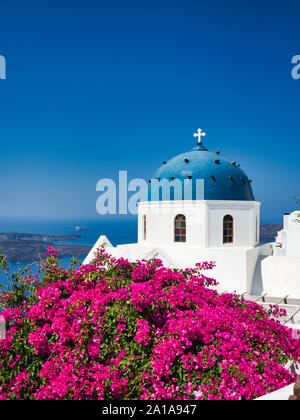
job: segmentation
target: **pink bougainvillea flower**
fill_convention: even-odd
[[[6,336],[0,340],[0,399],[114,399],[229,400],[252,399],[292,383],[296,377],[283,367],[290,360],[300,360],[300,337],[280,324],[281,311],[274,307],[267,311],[255,303],[242,300],[234,294],[219,295],[211,286],[215,286],[217,281],[204,274],[216,265],[212,262],[198,263],[195,268],[176,270],[165,268],[160,260],[130,262],[122,258],[112,258],[101,248],[91,264],[65,270],[58,266],[56,249],[49,248],[39,276],[34,276],[28,271],[23,277],[19,275],[14,280],[13,290],[0,293],[0,309],[7,326]]]

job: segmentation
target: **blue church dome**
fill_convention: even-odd
[[[207,150],[201,143],[201,136],[197,146],[191,151],[176,156],[163,164],[156,172],[153,178],[154,180],[161,181],[165,179],[172,183],[179,179],[183,183],[191,183],[190,186],[193,201],[199,197],[196,193],[196,179],[204,180],[204,197],[201,199],[213,200],[255,201],[251,186],[251,181],[237,163],[229,160],[220,155],[220,152],[215,153]],[[151,189],[150,187],[149,200],[156,201],[157,197],[151,197]],[[171,188],[170,200],[174,200],[174,190]],[[160,191],[159,200],[163,199]]]

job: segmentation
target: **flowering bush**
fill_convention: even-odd
[[[283,366],[291,359],[300,359],[300,341],[293,338],[291,331],[272,318],[280,316],[280,311],[273,307],[267,312],[255,303],[242,300],[234,294],[220,295],[209,287],[217,283],[202,273],[213,267],[213,263],[198,264],[195,269],[173,270],[163,267],[161,261],[156,259],[131,263],[124,259],[111,258],[102,248],[92,264],[67,269],[59,268],[56,251],[49,249],[46,260],[41,264],[39,276],[33,276],[30,269],[13,277],[10,290],[0,293],[0,306],[7,323],[7,335],[0,342],[0,399],[242,399],[252,399],[291,383],[296,379]]]

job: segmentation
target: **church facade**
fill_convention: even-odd
[[[252,188],[252,182],[237,163],[222,156],[220,152],[210,152],[202,143],[203,133],[200,129],[193,135],[198,138],[197,146],[192,150],[174,157],[160,166],[150,183],[148,200],[138,203],[138,242],[134,244],[124,244],[113,247],[106,237],[101,236],[86,259],[84,263],[92,261],[95,251],[103,245],[112,256],[126,258],[132,261],[156,257],[162,260],[165,266],[176,268],[194,267],[196,263],[204,261],[215,261],[216,265],[211,274],[219,283],[218,290],[241,293],[260,294],[264,291],[261,267],[262,261],[272,254],[273,245],[269,244],[260,244],[260,203],[255,200]],[[199,184],[202,188],[199,195]]]

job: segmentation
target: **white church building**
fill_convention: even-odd
[[[296,211],[291,214],[285,214],[283,228],[278,234],[274,246],[274,251],[272,256],[267,258],[262,261],[262,274],[264,289],[265,292],[269,294],[270,292],[274,295],[278,296],[287,294],[295,298],[300,298],[300,211]]]
[[[112,256],[126,258],[132,261],[156,257],[161,259],[165,266],[175,268],[193,267],[197,262],[210,261],[216,262],[216,267],[208,274],[219,282],[219,290],[233,292],[259,295],[266,291],[274,296],[286,294],[300,299],[300,217],[295,214],[285,217],[284,230],[279,233],[276,245],[270,243],[260,244],[260,203],[255,200],[250,179],[235,161],[224,158],[220,153],[207,150],[202,143],[202,137],[206,134],[199,130],[193,135],[198,138],[197,146],[192,150],[174,157],[160,167],[151,180],[152,184],[163,185],[163,181],[168,181],[169,191],[166,195],[160,188],[154,194],[151,187],[148,200],[138,203],[138,243],[118,245],[114,248],[106,236],[101,236],[85,260],[85,264],[92,262],[97,249],[104,245]],[[181,195],[175,194],[176,187],[180,184],[185,188]],[[198,194],[198,185],[203,185],[202,194]]]

